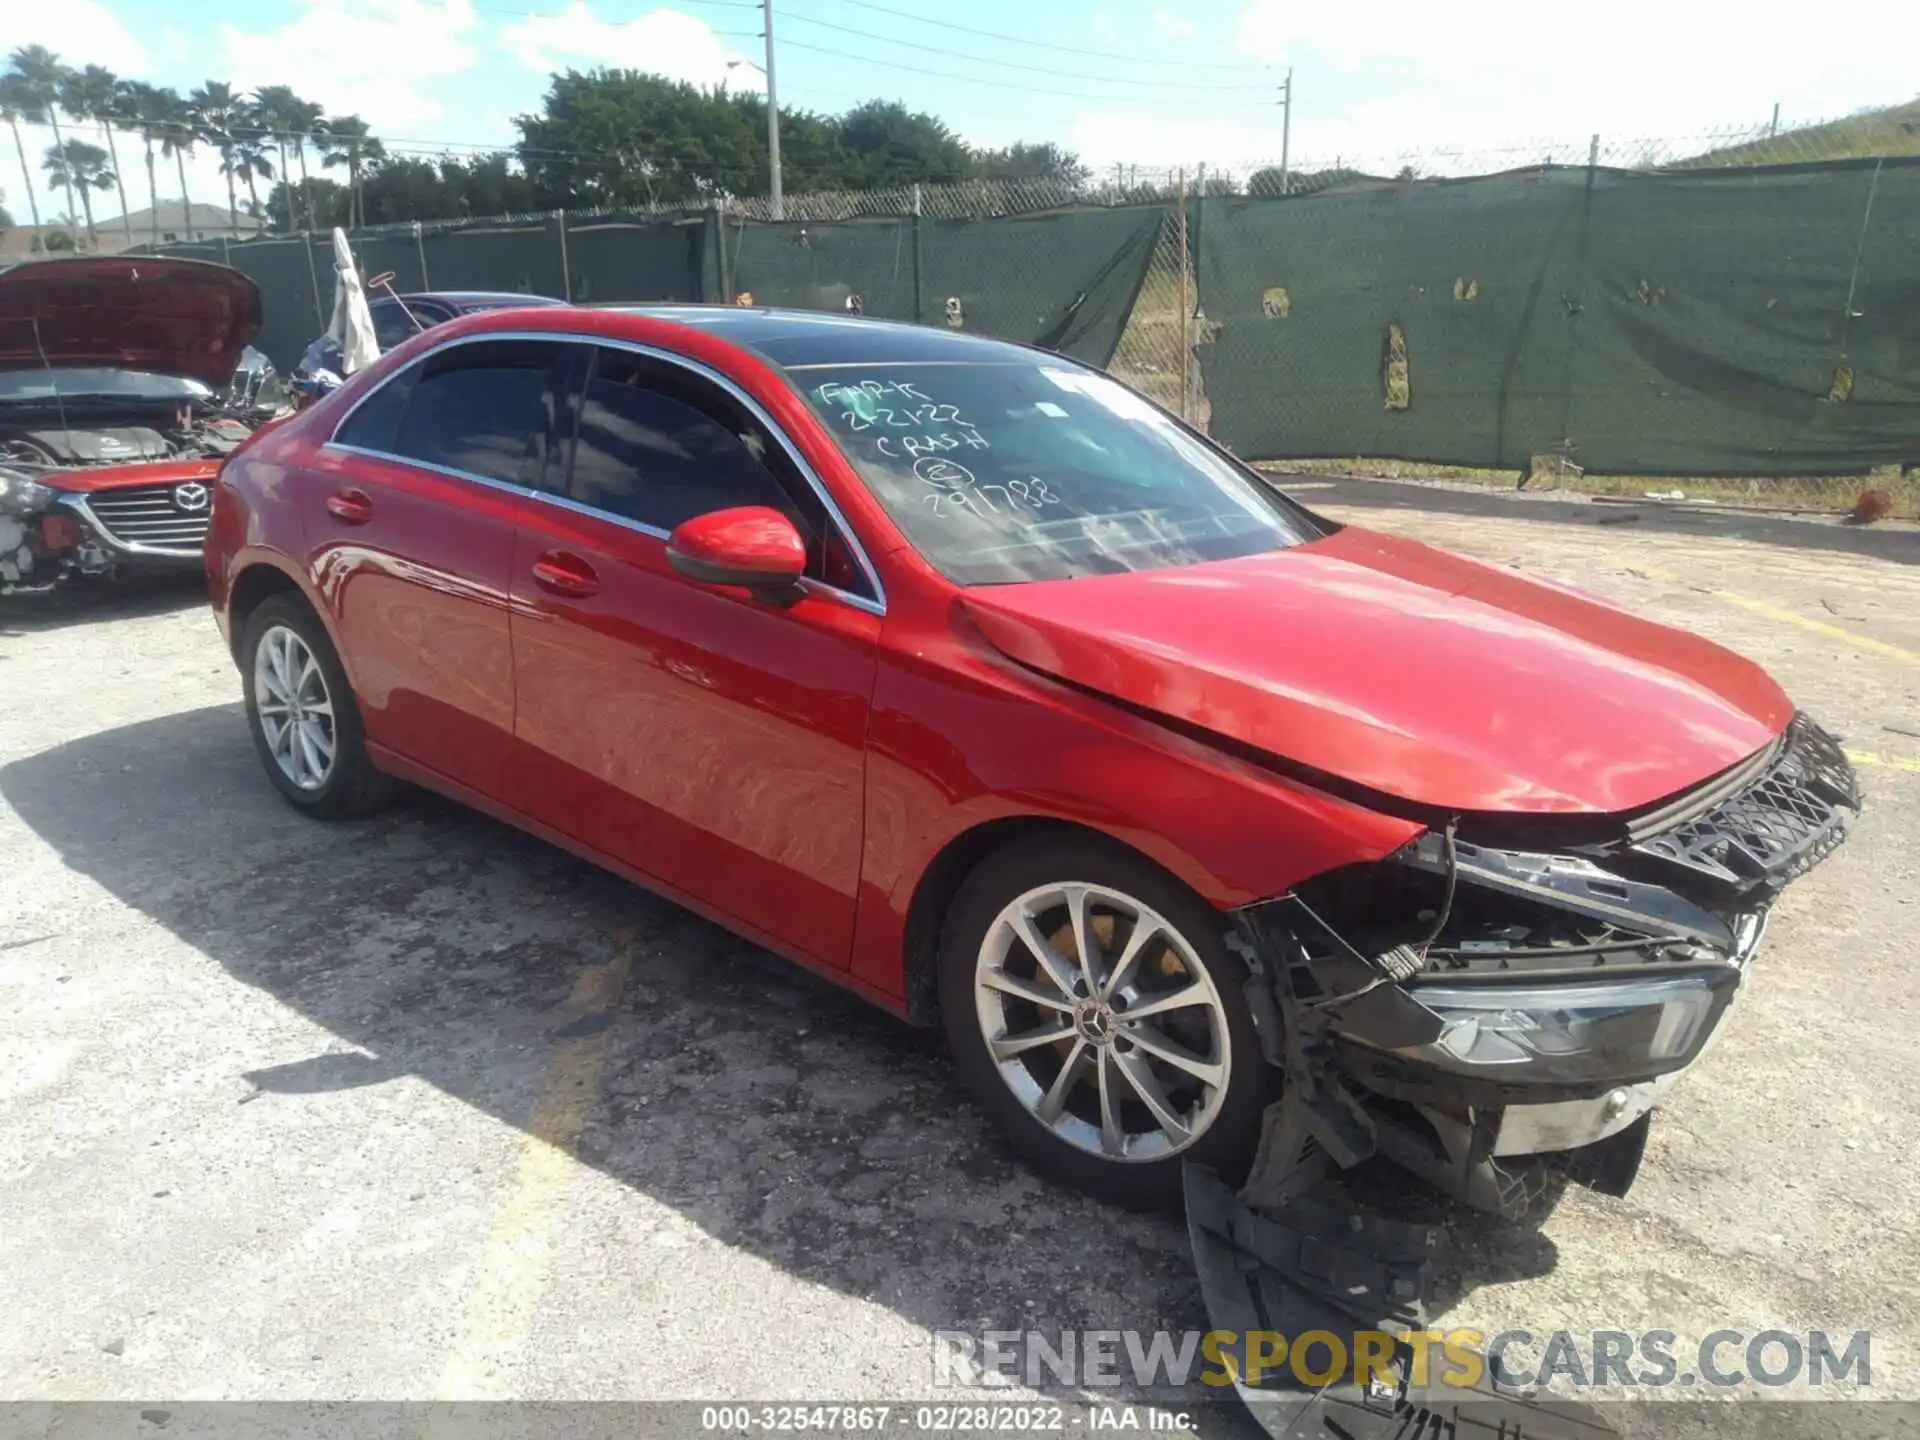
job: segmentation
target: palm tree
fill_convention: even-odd
[[[167,120],[160,88],[144,82],[126,81],[119,86],[121,113],[139,133],[143,141],[145,166],[149,185],[150,245],[160,244],[160,218],[156,168],[155,144],[164,137]]]
[[[63,145],[57,106],[71,69],[60,62],[58,56],[43,45],[35,44],[16,48],[9,57],[12,77],[17,77],[20,92],[39,111],[43,113],[54,134],[56,149]],[[77,209],[71,181],[67,185],[68,214],[72,215]]]
[[[297,123],[292,111],[302,103],[289,85],[264,86],[255,92],[251,109],[255,123],[270,135],[278,151],[280,179],[287,183],[291,172],[288,163],[289,142],[297,137]],[[294,228],[296,209],[290,194],[287,210],[289,229]]]
[[[192,153],[196,140],[192,108],[176,91],[163,87],[156,92],[155,105],[158,122],[162,128],[161,140],[162,152],[175,160],[182,207],[182,234],[185,239],[193,240],[191,206],[184,166],[185,156]]]
[[[42,167],[54,183],[64,185],[70,193],[77,188],[84,208],[86,228],[90,245],[97,243],[90,197],[93,189],[106,190],[116,187],[117,177],[110,167],[108,151],[76,138],[46,150]]]
[[[302,191],[305,195],[307,207],[307,229],[317,228],[313,197],[306,162],[306,147],[309,142],[318,143],[325,132],[326,120],[324,109],[319,104],[303,100],[296,100],[287,113],[296,161],[300,170]]]
[[[118,77],[102,66],[91,64],[76,72],[70,72],[62,89],[61,104],[75,120],[91,120],[99,124],[105,134],[112,171],[119,198],[125,234],[129,245],[133,244],[133,235],[114,135],[114,121],[123,115],[124,99]]]
[[[385,153],[380,141],[370,136],[368,124],[357,114],[330,118],[326,123],[322,161],[323,169],[343,165],[348,169],[350,198],[349,228],[364,224],[364,207],[360,186],[361,168],[366,161],[383,158]]]
[[[19,123],[39,124],[44,120],[44,114],[27,91],[19,75],[11,73],[0,77],[0,118],[4,118],[12,133],[34,228],[39,229],[40,219],[31,170],[20,135]]]
[[[276,177],[273,164],[267,157],[265,146],[257,139],[236,140],[232,156],[222,166],[230,164],[246,185],[250,199],[247,214],[258,218],[263,213],[255,182],[257,178],[271,180]]]
[[[227,82],[209,80],[188,96],[197,138],[213,144],[222,156],[221,170],[227,182],[231,228],[237,235],[239,214],[235,179],[239,166],[236,156],[236,129],[241,126],[243,118],[242,102]]]

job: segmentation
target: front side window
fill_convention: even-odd
[[[391,451],[397,457],[519,486],[532,484],[539,455],[538,438],[544,433],[547,386],[557,358],[558,346],[547,342],[493,341],[458,345],[429,356],[418,366]],[[382,397],[376,395],[360,408],[364,412]],[[349,438],[343,426],[342,442],[359,443]]]
[[[872,588],[819,498],[757,418],[724,391],[682,368],[641,354],[599,348],[582,392],[568,493],[576,501],[664,532],[698,515],[741,506],[769,506],[789,515],[808,543],[810,576],[846,592],[874,599]]]
[[[372,308],[372,317],[376,341],[382,352],[395,348],[417,333],[435,323],[435,318],[420,310],[414,310],[411,316],[397,301],[387,300],[375,304]]]
[[[788,374],[911,543],[948,578],[961,585],[1012,583],[1194,564],[1283,548],[1318,536],[1310,521],[1133,392],[1100,374],[1042,355],[1017,354],[978,362],[815,364],[788,367]]]

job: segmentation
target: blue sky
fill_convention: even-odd
[[[1844,24],[1772,28],[1747,0],[1621,0],[1573,7],[1495,0],[1378,0],[1317,7],[1303,0],[1049,0],[774,0],[781,102],[832,111],[878,95],[934,112],[974,143],[1056,139],[1098,167],[1208,164],[1244,170],[1280,154],[1278,87],[1288,65],[1294,72],[1293,160],[1456,173],[1585,156],[1587,136],[1598,132],[1610,157],[1630,164],[1646,137],[1678,140],[1765,122],[1777,101],[1787,124],[1914,98],[1911,0],[1852,0]],[[554,67],[628,65],[702,83],[759,88],[762,53],[757,0],[195,0],[15,0],[5,26],[5,44],[45,43],[67,59],[186,89],[212,77],[246,88],[285,82],[337,112],[361,112],[395,149],[509,144],[513,115],[535,107]],[[189,176],[196,197],[224,201],[224,184],[205,158]],[[17,164],[0,156],[0,190],[23,217]],[[51,138],[26,135],[35,156]]]

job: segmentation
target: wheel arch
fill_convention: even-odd
[[[953,899],[972,872],[991,855],[1020,840],[1048,833],[1091,841],[1145,863],[1216,908],[1217,904],[1164,860],[1098,827],[1053,816],[1030,814],[998,817],[975,825],[951,837],[922,870],[907,907],[903,951],[906,1011],[909,1022],[929,1026],[939,1023],[937,969],[940,940]]]

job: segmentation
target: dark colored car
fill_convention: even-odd
[[[105,576],[123,568],[199,568],[213,479],[219,465],[261,422],[270,365],[246,344],[260,326],[260,296],[252,280],[225,266],[179,259],[115,256],[26,263],[0,275],[0,592],[43,589],[75,575]]]
[[[412,340],[246,448],[222,470],[207,555],[212,601],[240,668],[254,739],[269,779],[296,809],[322,819],[364,813],[404,779],[462,799],[658,890],[912,1020],[944,1025],[961,1074],[1013,1143],[1047,1173],[1128,1202],[1176,1197],[1184,1161],[1240,1175],[1260,1146],[1268,1181],[1315,1149],[1345,1164],[1382,1153],[1469,1201],[1513,1213],[1546,1154],[1604,1155],[1614,1189],[1630,1181],[1649,1112],[1723,1023],[1780,889],[1837,846],[1861,798],[1836,743],[1755,665],[1715,644],[1504,570],[1319,517],[1123,385],[1058,355],[954,333],[843,318],[728,308],[524,310],[461,318]]]
[[[514,292],[474,291],[438,291],[395,295],[383,294],[369,297],[369,310],[379,348],[384,354],[416,334],[462,315],[500,309],[533,306],[563,306],[567,301]],[[324,334],[309,343],[299,368],[310,375],[322,370],[342,374],[340,348]]]

